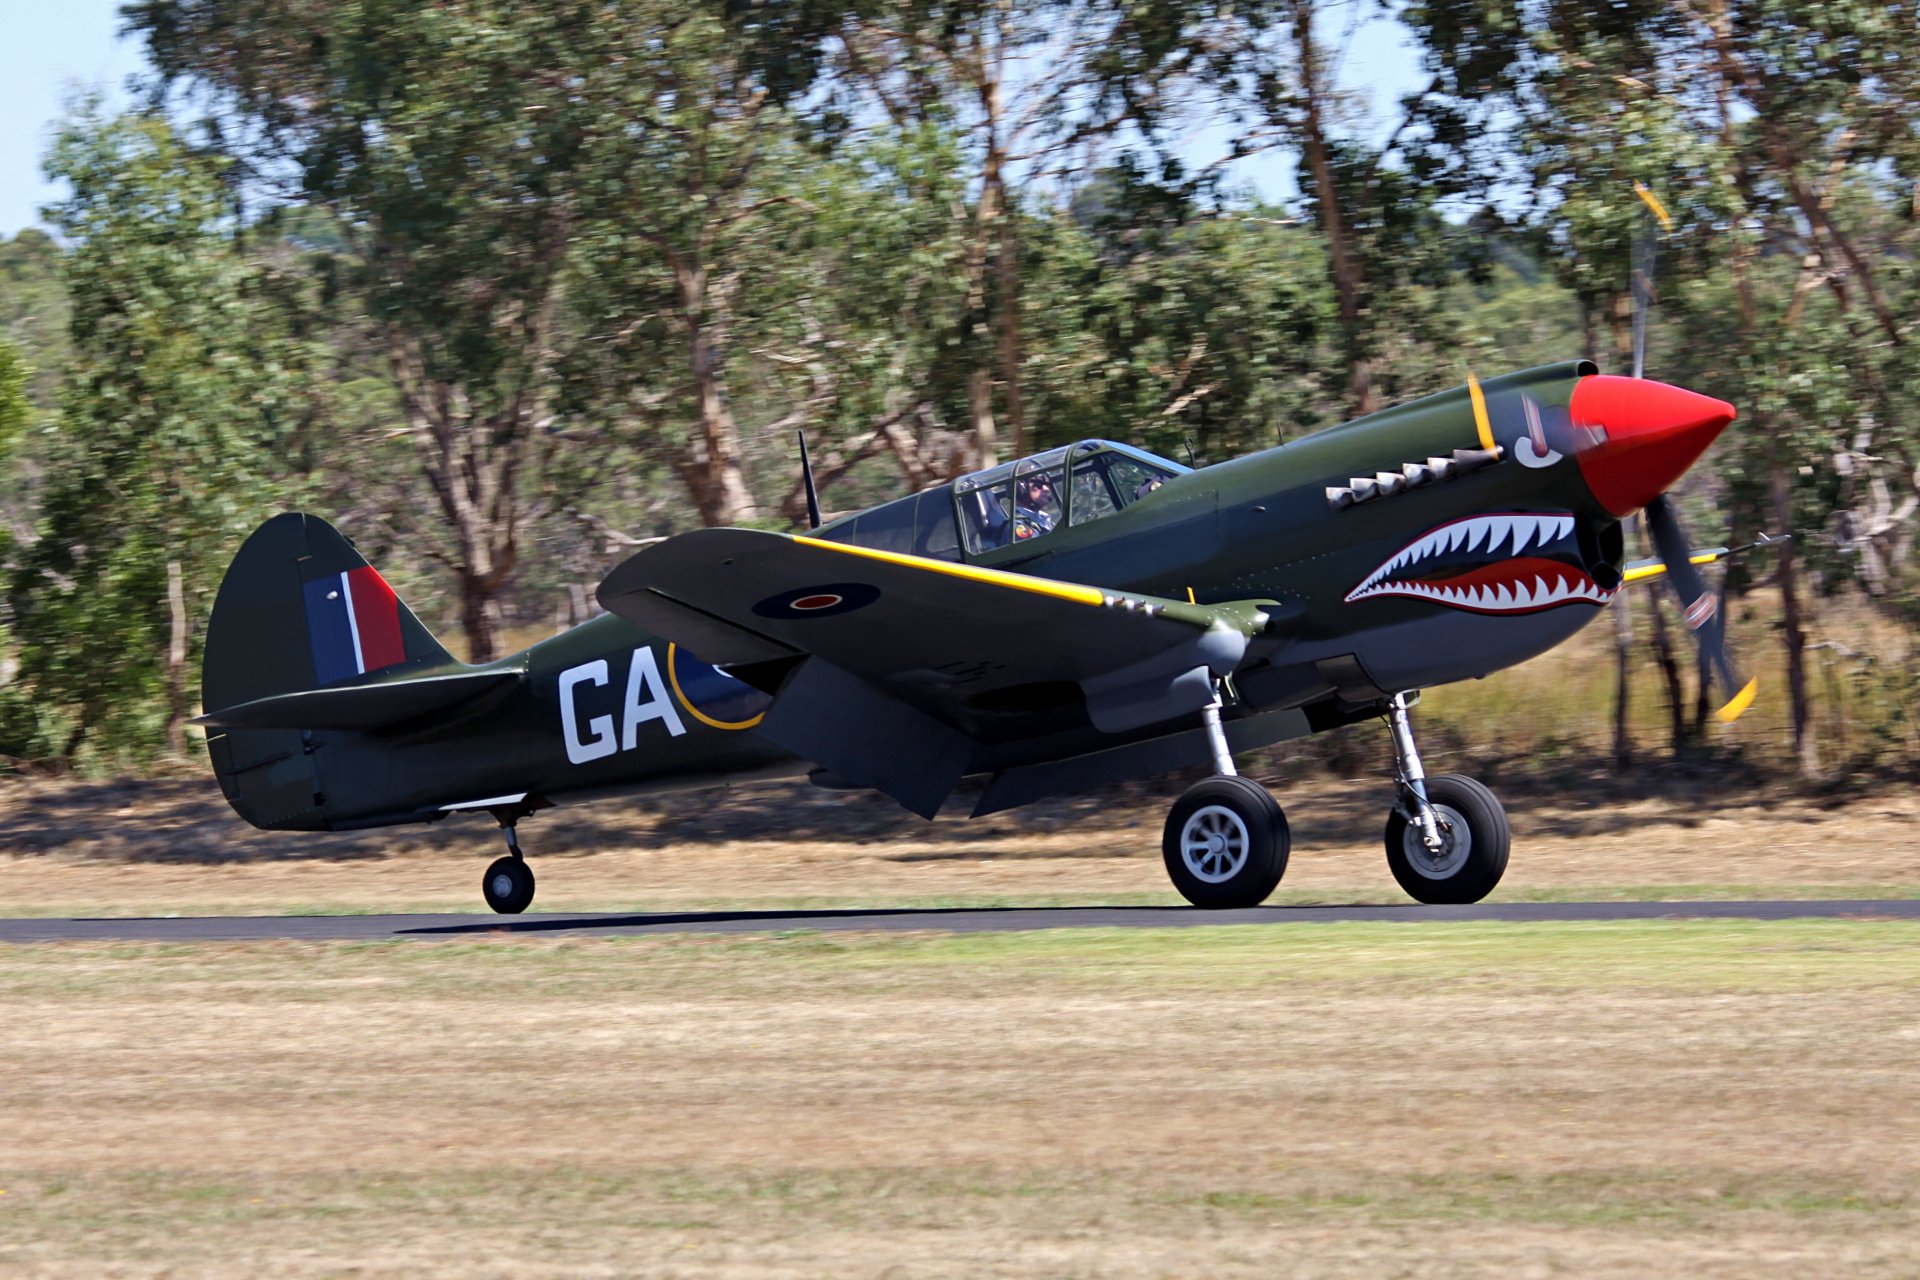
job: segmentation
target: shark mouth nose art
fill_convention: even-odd
[[[1571,603],[1605,604],[1614,593],[1603,589],[1578,565],[1546,556],[1547,548],[1572,536],[1576,524],[1570,514],[1482,514],[1457,520],[1425,533],[1377,568],[1345,597],[1347,604],[1387,596],[1415,598],[1471,612],[1502,614],[1535,612]]]

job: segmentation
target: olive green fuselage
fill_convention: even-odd
[[[1619,524],[1590,495],[1574,460],[1565,410],[1576,379],[1591,368],[1569,364],[1528,371],[1485,384],[1496,450],[1488,450],[1465,388],[1407,404],[1245,457],[1177,475],[1116,511],[966,557],[970,562],[1047,578],[1202,602],[1271,600],[1269,631],[1255,639],[1234,678],[1229,718],[1304,709],[1309,729],[1357,718],[1390,694],[1487,675],[1550,649],[1593,619],[1620,580]],[[306,751],[325,802],[296,825],[338,828],[430,819],[453,805],[511,811],[591,797],[806,772],[812,767],[757,737],[751,725],[769,697],[614,616],[602,616],[491,666],[525,673],[504,695],[410,732],[309,731]],[[1110,745],[1073,706],[1035,706],[1031,735],[983,753],[972,773],[1079,755]],[[1168,723],[1134,737],[1192,729]]]

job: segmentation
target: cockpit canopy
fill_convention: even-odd
[[[1087,440],[988,468],[823,526],[814,536],[871,548],[952,561],[976,557],[1000,548],[1042,538],[1060,528],[1099,520],[1139,501],[1168,480],[1192,469],[1118,442]]]

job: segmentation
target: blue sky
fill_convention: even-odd
[[[105,90],[112,102],[125,103],[125,79],[146,69],[140,44],[118,38],[120,0],[45,0],[9,5],[6,40],[0,42],[0,236],[40,222],[38,208],[62,194],[42,176],[40,165],[54,124],[71,94],[92,89]],[[1377,19],[1355,27],[1338,71],[1338,80],[1352,92],[1370,98],[1375,125],[1383,134],[1397,117],[1396,98],[1420,81],[1416,53],[1407,47],[1405,30],[1391,20]],[[1291,159],[1276,154],[1240,164],[1234,176],[1275,200],[1293,193]],[[1358,0],[1324,9],[1322,41],[1332,47],[1341,43]],[[1220,152],[1225,134],[1203,129],[1187,140],[1192,159],[1201,163]]]
[[[126,101],[121,87],[127,77],[145,66],[138,43],[117,40],[119,0],[45,0],[8,5],[6,38],[0,41],[0,233],[9,235],[39,221],[37,208],[61,194],[43,178],[40,167],[53,125],[70,93],[93,88],[108,90],[114,101]]]

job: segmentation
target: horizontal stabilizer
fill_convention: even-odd
[[[524,673],[516,669],[472,671],[358,685],[332,686],[259,699],[199,716],[192,723],[218,729],[321,729],[370,731],[388,728],[435,712],[444,712],[522,681]]]

